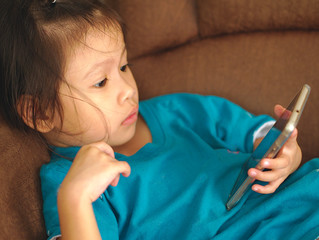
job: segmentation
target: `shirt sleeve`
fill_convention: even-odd
[[[226,99],[214,96],[207,96],[205,97],[198,97],[197,104],[203,106],[205,113],[197,113],[205,116],[203,125],[204,124],[209,131],[206,131],[212,136],[209,136],[213,144],[225,147],[232,151],[249,152],[253,151],[254,136],[257,130],[261,128],[266,123],[273,120],[270,116],[262,115],[257,116],[250,113],[241,107]],[[201,123],[197,123],[198,126]],[[202,134],[206,134],[203,131]]]
[[[67,173],[68,170],[71,165],[71,162],[67,162],[67,160],[61,160],[61,163],[56,162],[47,164],[42,166],[40,171],[41,185],[42,194],[43,202],[43,212],[48,238],[49,240],[54,239],[58,236],[62,236],[61,235],[58,212],[57,205],[57,195],[59,187]]]
[[[59,187],[71,166],[72,162],[64,159],[63,159],[44,165],[41,169],[40,175],[41,179],[41,185],[43,200],[43,211],[48,239],[50,240],[55,238],[61,236],[61,233],[57,205],[57,196]],[[102,239],[109,239],[111,240],[120,238],[119,237],[117,220],[104,194],[92,204],[93,208]]]
[[[195,132],[203,139],[214,148],[226,148],[232,151],[237,151],[249,153],[253,151],[253,144],[255,131],[262,127],[265,123],[274,120],[270,116],[264,115],[255,116],[239,106],[226,99],[214,96],[206,96],[195,94],[173,94],[165,96],[161,100],[157,99],[153,100],[155,104],[156,110],[160,113],[162,122],[166,122],[171,127],[183,127],[188,128]]]
[[[254,132],[253,138],[253,142],[255,142],[256,139],[261,138],[266,136],[269,131],[273,126],[275,124],[275,120],[271,121],[266,122]]]

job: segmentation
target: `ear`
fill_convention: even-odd
[[[24,95],[20,97],[20,98],[17,105],[17,109],[18,113],[26,125],[35,130],[42,133],[46,133],[51,131],[54,127],[52,117],[48,116],[49,110],[44,113],[38,112],[39,110],[37,105],[37,100],[35,100],[33,96],[28,95]],[[36,118],[34,120],[34,114]]]

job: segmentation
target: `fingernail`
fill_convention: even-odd
[[[264,161],[263,165],[265,166],[263,167],[268,167],[270,165],[269,161]]]
[[[251,171],[250,174],[253,178],[254,177],[258,174],[254,171]]]

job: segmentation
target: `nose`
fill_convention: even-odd
[[[122,78],[122,83],[120,87],[120,91],[118,96],[118,100],[120,104],[122,104],[126,101],[132,99],[133,97],[136,93],[136,89],[134,80],[126,79]]]

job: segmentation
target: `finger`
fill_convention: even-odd
[[[112,185],[113,187],[117,186],[118,182],[119,182],[120,176],[119,175],[115,177],[115,179],[109,184]]]
[[[125,177],[127,177],[130,175],[131,169],[128,163],[127,162],[114,160],[114,161],[111,168],[108,167],[109,171],[108,174],[109,180],[109,184],[113,186],[117,186],[118,183],[120,178],[120,174],[121,174]]]
[[[275,115],[278,117],[280,117],[285,110],[286,109],[282,106],[278,104],[276,106],[275,104],[274,111]]]
[[[285,143],[278,153],[276,159],[286,159],[286,160],[294,158],[298,153],[300,148],[297,142],[298,133],[297,129],[295,129],[292,134]]]
[[[261,194],[269,194],[274,193],[283,181],[284,180],[280,179],[279,180],[272,182],[264,186],[258,184],[254,184],[252,187],[252,190]]]
[[[124,177],[128,177],[129,176],[131,172],[131,168],[129,164],[127,162],[123,161],[117,161],[116,159],[117,163],[117,167],[118,173],[121,173]]]
[[[285,174],[281,171],[274,171],[276,170],[268,171],[262,171],[252,168],[253,169],[249,169],[248,174],[251,177],[255,179],[260,181],[267,182],[275,181],[281,178],[285,175],[288,175],[286,174]]]
[[[290,146],[295,146],[297,140],[298,134],[298,130],[295,128],[290,136],[287,140],[283,147]]]
[[[287,158],[278,158],[280,157],[273,159],[266,158],[261,160],[259,164],[260,165],[262,169],[266,169],[277,170],[287,168],[289,165],[289,160],[288,162]]]
[[[296,140],[298,136],[298,130],[299,129],[295,128],[290,137],[290,139],[295,139]]]
[[[99,149],[101,151],[114,158],[115,157],[114,152],[111,146],[110,147],[107,143],[103,142],[98,142],[94,143],[90,144],[90,145],[95,147]]]

